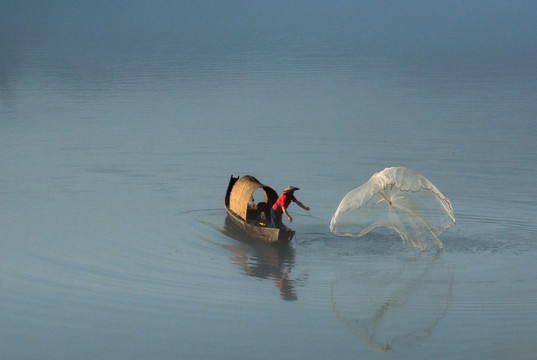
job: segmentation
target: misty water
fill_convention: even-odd
[[[4,359],[352,359],[363,358],[430,359],[534,359],[537,331],[536,197],[537,129],[537,8],[533,2],[428,2],[419,6],[393,2],[245,2],[204,1],[172,5],[167,2],[58,2],[5,1],[0,7],[0,349]],[[452,203],[457,224],[440,236],[444,249],[421,252],[403,245],[396,233],[377,230],[361,238],[332,236],[328,224],[343,195],[367,181],[373,173],[391,166],[405,166],[426,176]],[[279,192],[289,185],[298,186],[297,198],[312,209],[307,213],[294,204],[289,207],[296,236],[287,247],[275,247],[255,242],[230,228],[224,208],[224,197],[230,175],[253,175]]]

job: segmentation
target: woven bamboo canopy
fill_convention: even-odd
[[[278,196],[276,192],[271,188],[261,183],[254,177],[249,175],[245,175],[237,180],[231,191],[229,201],[229,209],[246,221],[248,205],[253,193],[259,188],[263,189],[265,201],[270,207],[277,200]]]

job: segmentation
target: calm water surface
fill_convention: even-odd
[[[458,9],[437,3],[405,11],[364,4],[309,5],[298,2],[286,8],[252,2],[242,8],[218,2],[197,6],[140,3],[125,12],[114,2],[90,10],[75,2],[46,7],[13,2],[0,39],[0,303],[0,347],[6,359],[288,359],[371,358],[529,359],[534,358],[537,314],[536,216],[537,94],[535,8],[529,1],[516,9],[489,2]],[[430,179],[452,202],[458,224],[441,236],[445,250],[420,253],[403,245],[397,235],[384,230],[357,239],[332,236],[327,226],[342,196],[385,167],[402,165],[414,169]],[[253,242],[228,226],[223,203],[229,175],[251,174],[280,192],[287,184],[301,187],[296,196],[313,210],[307,213],[291,205],[296,237],[288,247],[273,247]],[[481,13],[481,22],[474,23],[471,13]]]

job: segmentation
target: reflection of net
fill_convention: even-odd
[[[450,303],[453,280],[453,273],[439,266],[436,259],[424,258],[431,255],[422,253],[417,259],[408,264],[397,274],[392,271],[386,270],[385,264],[380,264],[381,268],[372,272],[370,268],[365,276],[360,276],[341,278],[332,283],[331,294],[331,304],[336,315],[352,332],[356,334],[374,350],[385,351],[400,350],[418,342],[429,336],[439,322],[446,314]]]
[[[438,237],[442,232],[454,224],[455,220],[451,203],[431,182],[418,173],[403,167],[392,167],[375,174],[364,184],[348,193],[342,200],[332,218],[329,229],[336,235],[353,236],[362,236],[378,227],[385,227],[396,231],[401,237],[404,243],[422,250],[434,244],[442,248],[442,244]]]

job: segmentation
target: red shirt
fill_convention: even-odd
[[[276,211],[277,213],[282,214],[283,214],[283,208],[287,209],[287,208],[291,202],[292,201],[296,201],[296,200],[293,194],[287,193],[286,194],[282,194],[277,200],[273,206],[272,209]]]

